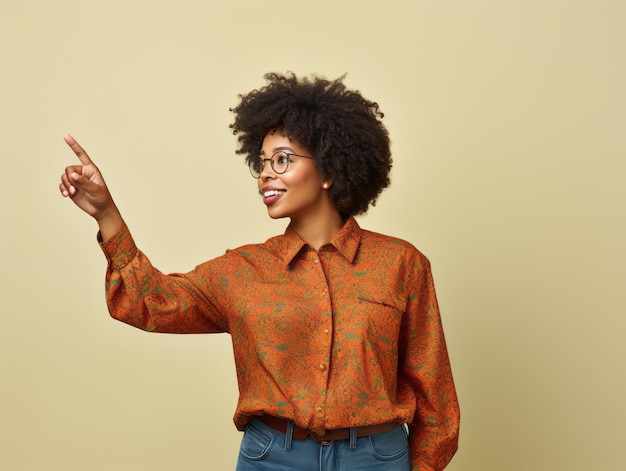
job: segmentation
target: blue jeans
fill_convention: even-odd
[[[391,431],[375,435],[347,440],[334,441],[326,446],[311,439],[303,440],[296,440],[267,426],[263,423],[253,418],[246,428],[242,441],[236,471],[406,471],[410,470],[407,432],[405,427],[400,425]]]

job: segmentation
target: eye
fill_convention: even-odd
[[[280,153],[276,155],[276,162],[279,164],[284,165],[288,163],[289,163],[290,160],[288,155],[284,153]]]

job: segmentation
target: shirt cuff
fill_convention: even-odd
[[[116,233],[106,241],[102,243],[102,238],[99,231],[97,235],[97,239],[111,268],[116,269],[124,268],[137,254],[138,250],[127,226],[124,224]]]

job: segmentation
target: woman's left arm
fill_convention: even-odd
[[[400,374],[408,380],[414,390],[417,400],[417,408],[413,422],[410,426],[409,437],[412,469],[423,471],[439,471],[444,469],[457,450],[460,418],[459,406],[451,370],[442,324],[429,262],[423,255],[416,268],[417,272],[411,291],[400,340],[401,354]]]

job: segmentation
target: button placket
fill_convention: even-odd
[[[329,355],[332,348],[332,304],[326,271],[327,265],[327,259],[321,259],[326,255],[317,253],[312,261],[314,266],[313,270],[317,272],[319,266],[323,282],[318,285],[318,301],[318,305],[322,312],[321,319],[323,323],[320,327],[323,333],[320,345],[319,356],[313,367],[318,371],[319,379],[327,385],[329,368]],[[316,422],[322,425],[325,421],[325,410],[326,400],[325,393],[321,393],[315,406],[316,416]],[[326,431],[320,431],[323,435]],[[316,430],[315,434],[321,433]]]

